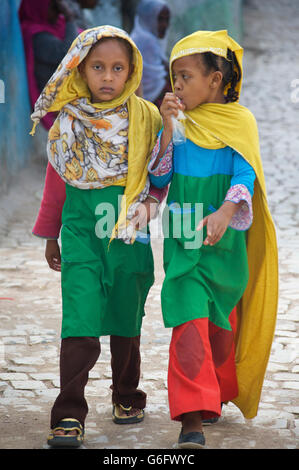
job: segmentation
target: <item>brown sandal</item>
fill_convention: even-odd
[[[144,410],[142,409],[136,409],[131,406],[129,407],[124,407],[123,405],[119,404],[117,405],[113,405],[112,418],[114,423],[119,424],[132,424],[140,422],[144,419]],[[131,414],[129,413],[133,411],[131,410],[136,410],[136,414]]]
[[[84,430],[81,424],[78,420],[71,418],[67,418],[61,420],[56,427],[52,429],[48,437],[48,441],[47,442],[49,446],[54,447],[66,447],[71,448],[80,447],[83,442],[84,436]],[[54,433],[59,430],[63,430],[66,434],[64,435],[58,435]],[[78,433],[75,435],[67,434],[71,431],[75,431]]]

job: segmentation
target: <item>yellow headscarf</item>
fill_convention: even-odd
[[[122,198],[121,212],[111,238],[116,236],[119,227],[125,227],[127,211],[130,206],[144,189],[146,183],[148,162],[157,137],[158,132],[161,127],[161,118],[158,110],[153,104],[138,97],[134,93],[140,85],[142,74],[142,57],[135,44],[125,31],[112,26],[106,25],[83,31],[73,42],[68,52],[48,82],[35,104],[34,112],[31,117],[34,123],[31,134],[34,135],[35,129],[41,118],[49,112],[59,111],[67,104],[83,97],[87,98],[87,103],[99,110],[111,109],[126,103],[128,107],[129,117],[128,142],[128,170],[124,193],[126,197]],[[116,37],[124,39],[132,46],[134,70],[129,78],[121,95],[110,101],[90,104],[90,92],[77,67],[87,55],[93,45],[104,37]]]
[[[239,391],[238,397],[233,401],[239,408],[247,419],[256,416],[265,373],[269,357],[274,334],[277,313],[278,293],[278,255],[275,228],[268,206],[264,174],[260,155],[258,131],[255,119],[251,112],[237,102],[224,104],[210,103],[200,105],[192,111],[185,111],[186,119],[184,123],[186,130],[186,136],[197,145],[207,148],[218,148],[228,146],[239,152],[254,169],[256,178],[253,200],[253,222],[247,234],[247,247],[249,270],[249,279],[247,287],[237,307],[238,315],[238,328],[236,338],[236,362]],[[242,72],[243,49],[224,30],[215,32],[205,31],[199,31],[184,38],[175,45],[172,51],[170,61],[170,73],[173,62],[178,58],[198,53],[209,52],[226,57],[228,48],[234,51]],[[241,80],[236,90],[241,91]]]

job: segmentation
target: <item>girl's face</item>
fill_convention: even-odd
[[[131,69],[129,54],[126,48],[122,43],[115,39],[108,39],[97,44],[89,53],[82,64],[79,68],[81,75],[88,86],[91,94],[91,102],[95,103],[112,100],[121,94],[130,75]]]
[[[197,56],[191,56],[186,56],[175,60],[172,66],[172,73],[174,88],[174,92],[180,99],[185,106],[185,110],[192,110],[201,104],[214,102],[221,103],[225,102],[221,85],[222,79],[222,73],[218,71],[207,74],[201,59]]]

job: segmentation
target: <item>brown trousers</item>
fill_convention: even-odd
[[[101,348],[99,339],[94,337],[71,337],[62,339],[60,355],[60,393],[55,401],[51,413],[51,428],[54,428],[61,419],[66,418],[76,418],[83,426],[88,412],[88,406],[84,394],[84,390],[88,380],[88,374],[95,364],[101,352]],[[146,394],[142,391],[137,389],[139,383],[140,373],[140,336],[130,338],[118,336],[110,336],[110,342],[112,377],[112,403],[117,404],[121,404],[126,407],[131,406],[135,408],[144,408],[146,404]]]

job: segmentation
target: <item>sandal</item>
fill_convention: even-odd
[[[140,422],[144,419],[144,410],[142,409],[135,409],[139,412],[135,415],[130,415],[130,411],[134,408],[131,406],[127,408],[120,404],[116,405],[113,405],[112,418],[114,423],[119,424],[132,424]]]
[[[54,447],[64,447],[73,448],[80,447],[83,442],[84,434],[84,430],[81,424],[78,420],[71,418],[66,418],[59,421],[56,427],[52,429],[48,437],[47,442],[49,446]],[[66,435],[58,435],[54,432],[59,430],[65,431]],[[71,431],[76,431],[78,435],[72,435],[66,434]]]

